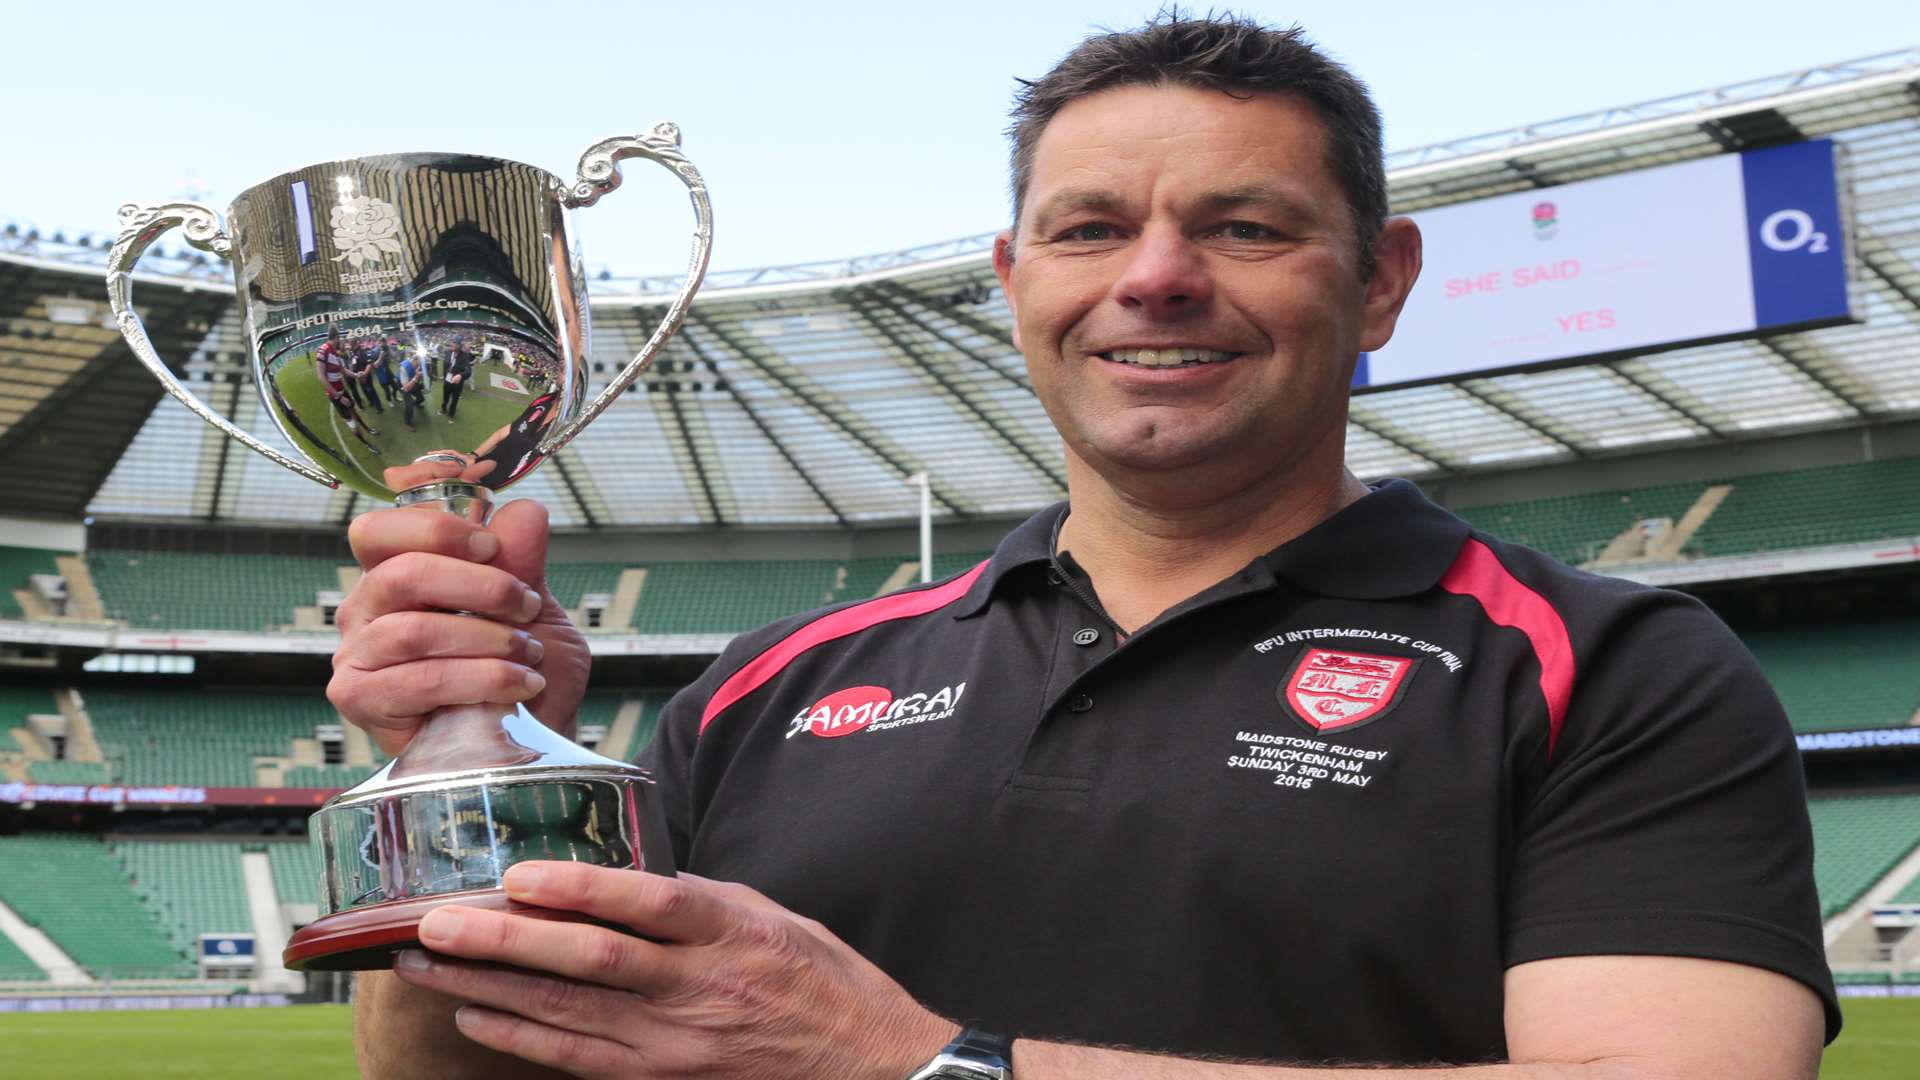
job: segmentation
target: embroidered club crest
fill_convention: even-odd
[[[1357,726],[1385,715],[1397,705],[1419,660],[1322,648],[1308,648],[1302,653],[1278,691],[1279,700],[1312,732],[1320,733]]]

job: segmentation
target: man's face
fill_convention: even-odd
[[[1245,98],[1181,86],[1136,86],[1107,91],[1073,102],[1056,114],[1038,140],[1019,233],[997,244],[996,262],[1035,389],[1072,454],[1103,474],[1205,467],[1227,479],[1272,473],[1315,453],[1339,461],[1351,367],[1358,352],[1384,345],[1411,279],[1406,259],[1385,258],[1372,284],[1360,281],[1355,233],[1344,191],[1328,167],[1326,133],[1312,107],[1292,97],[1264,94]],[[1412,244],[1411,270],[1418,273],[1418,236],[1403,221],[1390,228],[1390,244]]]

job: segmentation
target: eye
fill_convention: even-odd
[[[1240,241],[1255,241],[1277,239],[1279,234],[1264,225],[1248,221],[1232,221],[1219,226],[1215,232],[1228,239]]]
[[[1087,223],[1071,228],[1061,235],[1062,240],[1086,242],[1102,242],[1114,239],[1117,231],[1111,226],[1103,223]]]

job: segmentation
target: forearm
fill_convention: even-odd
[[[369,972],[358,975],[354,1014],[354,1040],[359,1068],[365,1080],[438,1080],[564,1077],[522,1060],[485,1049],[460,1034],[452,1018],[461,1001],[410,986],[388,972]]]
[[[1332,1080],[1345,1076],[1376,1078],[1407,1077],[1424,1080],[1648,1080],[1668,1074],[1638,1068],[1623,1062],[1508,1064],[1450,1067],[1393,1068],[1372,1066],[1308,1066],[1191,1059],[1120,1050],[1021,1039],[1014,1046],[1014,1075],[1021,1080]]]

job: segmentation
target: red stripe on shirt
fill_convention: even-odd
[[[835,611],[798,629],[750,661],[721,684],[706,705],[700,724],[700,734],[722,712],[764,685],[800,655],[818,645],[857,633],[880,623],[924,615],[954,603],[963,597],[989,564],[984,561],[963,575],[931,589],[892,594]]]
[[[1528,637],[1540,665],[1540,689],[1547,705],[1549,717],[1549,756],[1554,752],[1568,706],[1575,677],[1574,656],[1566,626],[1560,615],[1545,598],[1510,574],[1486,544],[1468,538],[1452,565],[1439,582],[1439,588],[1476,599],[1494,623],[1519,630]]]

